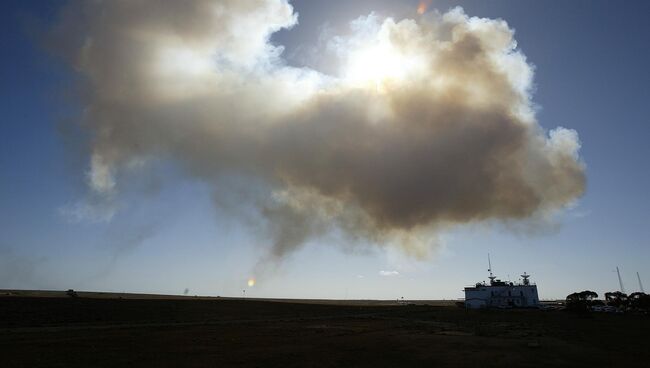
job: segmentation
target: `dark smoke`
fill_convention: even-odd
[[[509,221],[551,214],[571,204],[585,191],[584,166],[578,155],[580,145],[576,131],[560,128],[545,133],[536,121],[531,96],[533,70],[513,40],[513,32],[504,21],[467,17],[459,7],[444,14],[432,13],[417,20],[382,20],[373,15],[354,21],[349,35],[332,38],[330,45],[342,70],[341,75],[325,75],[317,71],[287,66],[281,58],[282,48],[269,43],[270,34],[297,22],[291,6],[284,0],[232,1],[142,1],[72,2],[53,31],[53,43],[82,78],[86,110],[82,123],[93,135],[88,181],[91,188],[99,196],[113,197],[119,193],[118,173],[126,167],[144,165],[152,157],[169,159],[182,165],[191,176],[215,184],[215,203],[229,203],[223,207],[237,214],[242,206],[254,205],[268,221],[265,232],[272,235],[269,257],[277,259],[314,237],[338,230],[353,239],[400,246],[413,255],[423,255],[436,232],[449,226],[489,220]],[[252,179],[258,189],[237,195],[245,200],[234,204],[223,198],[234,193],[218,186],[231,175]],[[367,62],[363,54],[386,56],[386,68]]]

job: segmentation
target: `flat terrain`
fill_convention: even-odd
[[[468,311],[454,306],[422,305],[383,305],[389,303],[354,302],[341,305],[332,303],[250,300],[219,298],[148,297],[144,296],[119,297],[114,294],[93,295],[81,293],[78,298],[62,297],[58,294],[43,294],[37,297],[8,293],[0,295],[0,366],[5,367],[257,367],[313,367],[480,366],[484,367],[591,366],[645,366],[650,360],[649,340],[650,320],[647,316],[598,314],[582,316],[560,311],[516,310]]]

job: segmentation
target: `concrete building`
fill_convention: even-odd
[[[530,275],[525,273],[521,275],[522,279],[521,283],[515,283],[508,281],[501,281],[492,274],[491,263],[488,270],[490,273],[489,279],[490,279],[489,285],[483,282],[470,287],[465,287],[465,304],[466,308],[474,309],[483,308],[535,308],[539,306],[539,299],[536,285],[529,280]]]

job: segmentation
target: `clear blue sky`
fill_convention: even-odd
[[[212,208],[210,190],[203,183],[182,178],[174,168],[162,162],[153,177],[134,182],[123,202],[128,204],[109,222],[72,223],[61,216],[58,209],[77,201],[87,191],[84,174],[89,162],[83,136],[66,131],[64,122],[77,118],[82,108],[72,95],[74,74],[42,48],[40,33],[52,23],[63,1],[10,1],[2,3],[0,41],[3,54],[0,66],[0,288],[69,289],[181,294],[186,287],[193,294],[238,296],[247,287],[247,295],[265,297],[328,298],[437,299],[462,297],[462,287],[487,278],[487,252],[492,254],[494,271],[501,277],[514,279],[526,270],[539,285],[540,298],[559,298],[577,290],[590,289],[601,293],[619,288],[614,269],[619,265],[628,292],[637,290],[636,271],[650,289],[650,173],[649,166],[650,66],[650,4],[646,1],[544,1],[433,1],[431,7],[443,11],[460,4],[468,15],[504,19],[514,30],[519,47],[535,67],[535,103],[540,106],[538,121],[545,130],[560,126],[577,130],[582,144],[581,155],[587,166],[587,191],[575,207],[563,213],[559,227],[534,234],[524,234],[498,224],[460,227],[444,235],[445,246],[431,259],[418,262],[393,251],[350,252],[315,240],[289,258],[277,274],[249,289],[245,283],[256,260],[257,239],[238,223]],[[398,18],[418,6],[415,1],[317,1],[291,1],[299,15],[299,26],[274,34],[273,43],[285,45],[289,63],[300,48],[316,43],[323,26],[338,27],[372,11]],[[383,276],[379,271],[397,271],[399,275]]]

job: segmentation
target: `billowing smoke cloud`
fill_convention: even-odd
[[[270,255],[278,258],[312,238],[334,231],[380,244],[395,244],[418,256],[440,228],[488,220],[523,219],[555,212],[571,203],[585,191],[584,167],[578,155],[580,144],[575,131],[558,127],[547,134],[537,123],[531,98],[533,71],[513,39],[513,32],[504,21],[469,17],[459,7],[443,14],[432,12],[399,21],[372,15],[355,20],[346,34],[331,38],[323,54],[334,55],[332,62],[340,66],[339,74],[327,75],[314,70],[289,66],[282,60],[282,47],[269,43],[270,34],[296,24],[297,16],[286,0],[168,1],[77,1],[68,6],[52,36],[58,48],[82,78],[85,109],[82,125],[93,134],[88,181],[94,194],[110,198],[119,194],[121,173],[146,164],[150,158],[167,159],[181,165],[189,175],[215,185],[215,203],[235,212],[252,203],[269,222],[265,230],[271,233]]]

